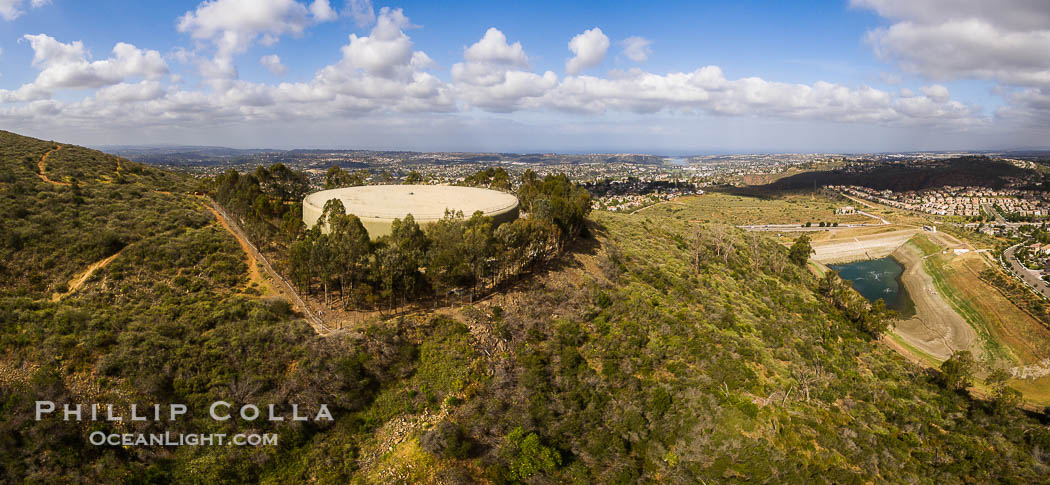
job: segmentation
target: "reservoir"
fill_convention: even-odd
[[[904,269],[902,265],[890,256],[878,259],[858,261],[849,263],[828,265],[832,269],[837,271],[844,280],[848,280],[857,291],[868,300],[873,302],[879,298],[883,299],[887,307],[900,313],[902,317],[907,318],[914,315],[914,305],[900,279]]]

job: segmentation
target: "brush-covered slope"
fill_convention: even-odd
[[[811,189],[815,186],[838,185],[857,185],[879,190],[903,191],[932,189],[948,186],[966,186],[1003,187],[1009,179],[1024,179],[1037,175],[1034,171],[1020,168],[1005,161],[979,156],[966,156],[951,159],[928,162],[920,165],[872,165],[858,172],[855,168],[824,171],[806,172],[786,177],[773,182],[769,187],[776,190]]]
[[[467,403],[456,419],[469,436],[481,437],[483,463],[491,463],[492,477],[513,475],[532,460],[508,438],[516,427],[535,432],[541,442],[557,451],[562,461],[544,476],[552,482],[611,483],[727,483],[961,483],[1039,480],[1047,470],[1047,429],[1017,410],[997,415],[989,405],[940,388],[932,376],[870,339],[818,295],[816,277],[787,261],[786,251],[761,235],[716,225],[697,230],[672,208],[643,215],[596,214],[600,246],[576,258],[578,265],[534,282],[528,289],[512,295],[491,324],[506,333],[511,349],[503,366],[478,394],[488,397]],[[699,272],[693,266],[697,236],[701,242]]]
[[[445,308],[390,320],[367,322],[349,332],[320,338],[282,302],[254,297],[240,247],[191,193],[194,179],[121,161],[97,152],[65,146],[46,160],[46,181],[36,169],[41,156],[55,145],[6,133],[0,136],[4,274],[0,301],[0,482],[212,483],[472,483],[964,483],[1010,481],[1030,484],[1046,477],[1050,435],[1044,425],[1018,411],[995,412],[991,405],[940,388],[931,376],[873,342],[819,294],[816,277],[787,261],[787,251],[764,237],[723,226],[698,227],[672,208],[633,215],[595,214],[590,236],[553,266],[474,306]],[[34,400],[92,403],[185,403],[197,413],[184,421],[136,423],[33,421]],[[279,433],[278,446],[121,447],[89,445],[86,436],[92,432]],[[216,400],[313,408],[324,402],[333,412],[335,423],[212,421],[206,417],[208,404]],[[122,251],[74,292],[60,286],[116,251]]]

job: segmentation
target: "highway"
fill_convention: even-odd
[[[870,227],[876,227],[882,225],[890,225],[891,223],[884,218],[862,211],[857,210],[857,213],[880,221],[879,224],[870,223],[866,224],[861,223],[845,224],[840,224],[837,226],[828,226],[820,227],[819,224],[808,227],[800,224],[772,224],[750,225],[739,225],[736,227],[749,231],[771,231],[794,232],[809,232],[855,228]]]
[[[799,224],[766,224],[764,225],[741,225],[735,226],[741,229],[749,231],[768,231],[791,232],[804,232],[833,231],[853,228],[872,227],[880,227],[884,224],[841,224],[838,226],[831,226],[819,227],[819,225],[813,225],[809,228]]]

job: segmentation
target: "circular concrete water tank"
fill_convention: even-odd
[[[410,213],[420,226],[443,218],[446,210],[461,211],[468,219],[475,211],[480,211],[486,216],[492,217],[497,224],[512,221],[518,217],[518,199],[509,193],[472,187],[429,185],[370,185],[326,190],[308,194],[303,200],[303,219],[308,227],[313,227],[321,216],[326,202],[335,198],[341,201],[347,213],[357,216],[373,239],[389,234],[394,218],[402,219]]]

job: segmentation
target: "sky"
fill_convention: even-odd
[[[210,145],[246,148],[322,148],[529,152],[640,152],[673,155],[737,152],[885,152],[927,150],[992,150],[1050,148],[1050,2],[1041,0],[889,0],[617,2],[602,1],[464,2],[349,0],[217,0],[178,2],[35,0],[0,0],[0,128],[28,135],[86,145]]]

